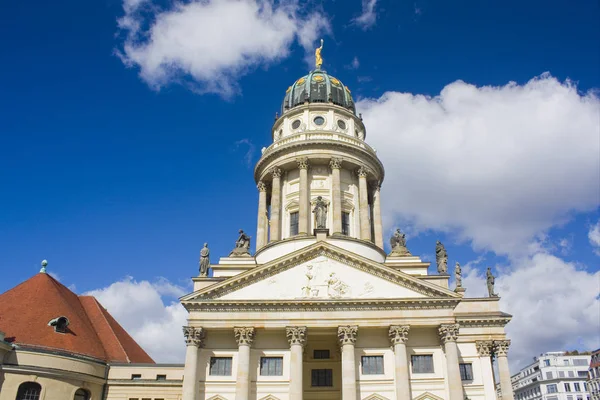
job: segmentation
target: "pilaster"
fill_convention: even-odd
[[[338,338],[340,345],[342,348],[342,400],[357,400],[356,370],[355,361],[355,345],[358,333],[358,326],[340,326],[338,329]]]
[[[409,372],[409,367],[406,346],[410,326],[406,325],[404,326],[394,325],[389,327],[389,337],[395,353],[395,383],[396,399],[401,400],[409,400],[412,398],[411,394]]]
[[[357,170],[357,174],[359,178],[359,194],[360,234],[360,239],[365,240],[371,241],[371,233],[369,217],[368,191],[367,184],[367,176],[368,172],[367,168],[363,166]]]
[[[259,192],[258,210],[257,221],[257,234],[256,251],[260,250],[266,244],[267,240],[267,188],[264,182],[258,181],[257,188]]]
[[[375,245],[382,249],[383,249],[383,232],[381,212],[381,197],[380,189],[381,187],[379,181],[374,185],[373,194],[373,217],[374,233]]]
[[[295,327],[286,327],[286,334],[290,347],[291,358],[290,363],[290,385],[289,400],[302,400],[303,396],[303,349],[306,342],[306,327]]]
[[[447,375],[449,390],[449,400],[463,400],[464,398],[461,376],[460,375],[457,341],[459,332],[459,324],[442,324],[438,331],[443,344],[446,357],[447,371]]]
[[[282,169],[275,167],[271,169],[272,178],[271,203],[270,234],[270,242],[277,241],[281,239],[281,191],[281,181]]]
[[[299,213],[298,234],[308,234],[309,228],[308,218],[309,214],[309,197],[308,174],[309,162],[307,157],[296,159],[299,170]]]
[[[238,344],[238,361],[237,370],[236,389],[235,400],[248,400],[250,395],[250,349],[254,339],[255,331],[254,327],[235,327],[234,332],[235,338]]]
[[[342,158],[332,158],[329,164],[331,168],[332,172],[332,212],[333,228],[332,233],[342,233],[342,204],[341,179],[340,175],[342,162]]]
[[[514,396],[512,388],[510,372],[508,361],[507,357],[510,344],[510,340],[498,340],[493,342],[494,352],[497,358],[498,370],[502,395],[502,400],[514,400]]]
[[[199,353],[201,348],[203,347],[205,334],[204,329],[200,327],[183,326],[183,331],[184,337],[186,344],[186,356],[184,374],[183,387],[182,394],[183,392],[182,400],[195,400],[199,391],[198,364]]]

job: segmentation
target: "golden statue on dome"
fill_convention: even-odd
[[[321,53],[323,46],[323,39],[321,39],[321,46],[315,50],[315,57],[316,59],[315,64],[317,69],[320,69],[322,65],[323,61],[322,56],[321,58]]]

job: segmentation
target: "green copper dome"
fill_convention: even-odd
[[[355,106],[349,89],[345,86],[336,78],[319,69],[316,69],[305,76],[300,78],[291,86],[287,89],[282,108],[282,114],[290,109],[306,102],[311,103],[332,103],[346,108],[355,113]]]

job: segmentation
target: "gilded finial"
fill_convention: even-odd
[[[46,273],[46,267],[48,263],[47,260],[43,260],[41,263],[42,267],[40,271],[40,273]]]
[[[323,46],[323,39],[321,39],[321,46],[315,50],[315,64],[317,69],[320,69],[322,65],[323,61],[322,56],[321,58],[321,53]]]

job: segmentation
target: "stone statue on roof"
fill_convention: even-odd
[[[486,277],[488,293],[489,297],[498,297],[498,294],[494,293],[495,278],[492,273],[490,267],[487,268]]]
[[[200,276],[205,277],[207,278],[210,265],[210,261],[209,258],[210,252],[207,243],[204,243],[204,247],[202,249],[200,253]]]
[[[241,228],[239,231],[239,237],[235,243],[235,247],[229,255],[229,257],[250,257],[250,243],[251,237],[244,233],[244,232]]]
[[[436,257],[437,269],[439,274],[447,274],[447,266],[448,258],[446,250],[443,244],[438,240],[436,243]]]
[[[460,265],[457,261],[455,267],[455,275],[456,287],[458,288],[462,288],[462,270]]]
[[[400,229],[396,229],[394,234],[390,240],[391,251],[389,256],[411,256],[410,252],[406,246],[406,240],[405,235]]]

